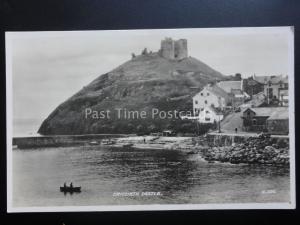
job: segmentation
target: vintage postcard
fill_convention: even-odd
[[[128,30],[40,32],[6,32],[7,147],[7,212],[101,211],[158,210],[221,209],[295,209],[295,146],[294,103],[294,27],[252,27],[246,28]]]

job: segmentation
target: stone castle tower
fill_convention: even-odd
[[[161,46],[160,53],[162,57],[169,59],[174,59],[179,60],[188,57],[187,42],[187,40],[185,39],[174,40],[171,38],[165,38],[165,39],[161,41]]]

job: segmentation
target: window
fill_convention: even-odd
[[[257,124],[257,120],[255,119],[253,119],[252,122],[253,125],[256,125]]]
[[[208,103],[206,99],[205,102],[206,105]]]
[[[210,113],[207,109],[206,112],[208,115]]]
[[[201,93],[201,96],[203,96],[203,93]]]
[[[199,101],[195,100],[195,104],[198,104],[198,102]]]
[[[211,94],[207,93],[207,97],[208,96]]]
[[[205,121],[210,121],[210,118],[207,118],[206,116]]]

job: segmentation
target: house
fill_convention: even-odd
[[[264,92],[260,92],[252,96],[251,100],[248,101],[241,105],[240,104],[240,108],[245,108],[260,107],[264,105],[266,101],[266,95],[265,97]]]
[[[268,104],[272,104],[275,101],[279,101],[280,97],[280,92],[283,90],[288,90],[288,79],[287,77],[277,76],[272,76],[264,86],[264,92],[267,97],[267,100]]]
[[[288,108],[286,107],[260,107],[256,108],[247,108],[247,109],[243,111],[242,115],[243,123],[243,130],[249,132],[267,132],[279,134],[285,134],[288,130]],[[275,128],[274,120],[284,120],[284,122],[282,121],[279,123],[286,124],[287,124],[287,130],[285,126],[284,128],[283,126],[282,131],[279,126]],[[282,115],[282,119],[280,116],[278,115]]]
[[[282,75],[278,76],[255,76],[252,78],[259,82],[264,84],[264,93],[266,97],[267,103],[270,104],[280,105],[284,103],[282,102],[280,102],[280,92],[283,90],[288,90],[288,76],[283,77]]]
[[[289,104],[289,97],[288,90],[281,89],[280,91],[279,89],[279,104],[282,106],[288,106]]]
[[[243,79],[243,83],[242,88],[243,86],[243,91],[247,93],[250,96],[251,100],[253,96],[264,91],[264,82],[262,83],[259,82],[261,81],[256,80],[256,76],[255,75],[246,79]]]
[[[224,119],[222,118],[224,117],[222,113],[217,111],[216,109],[210,106],[208,106],[203,109],[205,110],[200,111],[198,118],[199,123],[216,123]]]
[[[230,102],[230,98],[226,92],[222,89],[215,85],[208,85],[203,88],[203,90],[196,94],[193,98],[193,111],[195,116],[198,116],[200,112],[204,110],[204,108],[210,106],[214,108],[220,109],[224,109],[228,104]]]
[[[288,108],[284,107],[281,108],[285,109],[284,108],[287,110],[278,110],[273,112],[267,120],[267,129],[269,133],[276,134],[288,134],[289,132],[289,117]]]
[[[210,106],[206,106],[203,110],[201,110],[197,116],[182,116],[181,119],[187,119],[196,121],[202,124],[211,124],[216,123],[223,120],[224,117],[222,113],[218,110],[217,109]]]
[[[230,99],[230,105],[235,108],[236,107],[237,107],[244,103],[245,100],[250,98],[250,97],[247,93],[243,91],[243,81],[241,80],[237,81],[221,81],[216,84],[216,85],[222,89],[229,95]]]
[[[243,90],[233,89],[232,89],[230,94],[231,98],[231,106],[235,108],[236,108],[243,104],[246,100],[250,99],[250,97],[247,93],[242,91]]]

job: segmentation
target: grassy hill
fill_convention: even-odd
[[[173,129],[183,131],[190,131],[190,127],[194,125],[187,121],[184,122],[177,119],[165,119],[153,118],[150,116],[153,108],[166,111],[177,110],[192,110],[192,96],[200,89],[208,83],[220,79],[224,79],[223,75],[197,59],[190,57],[180,60],[169,60],[162,57],[157,53],[152,53],[145,55],[140,55],[126,62],[115,69],[105,74],[101,75],[74,95],[58,106],[44,121],[38,131],[41,134],[73,134],[108,133],[125,133],[156,132],[165,129]],[[144,119],[130,119],[118,118],[116,108],[139,111],[145,111],[148,117]],[[110,118],[98,119],[86,118],[85,113],[87,108],[97,111],[110,110],[111,114]],[[190,87],[198,87],[198,90]]]

